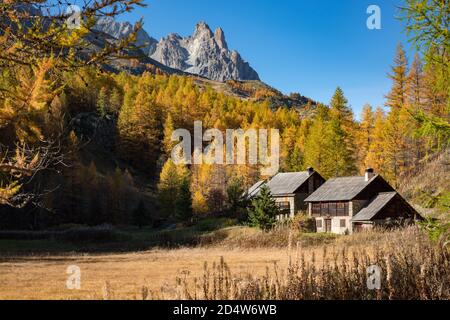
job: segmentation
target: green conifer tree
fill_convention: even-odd
[[[265,186],[261,188],[260,193],[257,197],[252,200],[252,205],[249,209],[249,220],[252,225],[260,228],[265,231],[269,230],[275,225],[277,216],[280,212],[278,207],[270,192],[269,187]]]

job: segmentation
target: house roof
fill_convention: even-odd
[[[272,178],[267,184],[269,188],[272,195],[277,195],[292,194],[302,185],[307,181],[310,176],[311,176],[309,172],[305,171],[305,172],[281,173],[279,173]]]
[[[372,183],[379,175],[374,175],[369,181],[365,181],[365,177],[343,177],[331,179],[327,181],[319,188],[307,198],[304,200],[307,202],[338,201],[342,201],[351,200],[356,197],[359,193]]]
[[[265,182],[265,180],[261,180],[256,183],[251,187],[249,189],[247,193],[247,197],[251,198],[252,197],[257,195],[260,189]]]
[[[369,204],[369,205],[364,208],[355,215],[351,220],[354,222],[369,221],[374,218],[377,214],[381,210],[397,195],[397,192],[388,192],[384,193],[379,193]]]
[[[283,195],[294,194],[296,190],[306,182],[311,175],[309,172],[305,171],[306,172],[279,173],[272,178],[269,182],[263,180],[259,181],[249,188],[247,195],[250,198],[257,195],[263,185],[266,185],[269,189],[272,195],[275,196]]]

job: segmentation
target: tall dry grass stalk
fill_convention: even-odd
[[[334,246],[323,246],[322,263],[317,263],[315,253],[306,258],[301,247],[297,245],[297,253],[290,253],[288,268],[281,270],[276,264],[267,268],[265,276],[256,276],[250,273],[235,275],[223,259],[212,265],[205,263],[203,277],[192,280],[187,274],[177,279],[177,298],[181,299],[234,300],[258,300],[273,299],[277,300],[326,299],[338,300],[343,299],[450,299],[450,255],[447,248],[433,243],[418,229],[413,227],[401,231],[387,232],[376,231],[358,234],[336,240]],[[381,289],[372,291],[367,284],[368,275],[367,268],[374,265],[381,267]],[[350,249],[349,242],[360,245]]]

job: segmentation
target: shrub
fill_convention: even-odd
[[[305,213],[300,213],[302,214],[298,214],[292,219],[291,224],[291,228],[295,231],[303,233],[304,232],[315,232],[316,228],[315,219],[310,217]]]

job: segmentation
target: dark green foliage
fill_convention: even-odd
[[[272,196],[268,187],[267,186],[263,186],[260,191],[260,193],[257,197],[252,200],[252,204],[249,210],[249,220],[252,225],[260,228],[266,231],[270,230],[274,226],[276,222],[276,216],[280,213],[275,201]]]
[[[147,217],[147,210],[145,206],[145,204],[141,199],[136,209],[134,210],[133,211],[133,223],[140,228],[144,227],[143,226],[148,224]]]
[[[174,206],[175,216],[176,220],[182,222],[189,222],[192,218],[193,213],[189,181],[188,179],[182,182],[179,188],[177,197],[175,200],[175,208]]]
[[[244,186],[243,180],[240,178],[233,178],[229,183],[226,190],[227,194],[227,199],[226,204],[229,215],[238,219],[243,219],[245,215],[247,206],[249,205],[249,201],[246,196]]]

